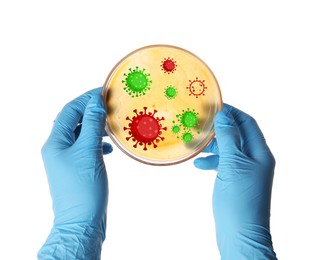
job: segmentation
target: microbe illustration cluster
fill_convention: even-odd
[[[179,106],[179,110],[174,113],[173,118],[168,118],[170,122],[170,127],[166,128],[166,115],[159,114],[159,108],[151,108],[145,105],[142,111],[135,109],[126,116],[126,123],[123,129],[126,133],[126,140],[134,143],[133,146],[136,149],[141,149],[145,151],[149,149],[154,149],[158,147],[160,142],[164,141],[166,137],[163,135],[169,131],[170,133],[169,138],[173,138],[180,139],[183,144],[187,144],[193,141],[196,135],[200,135],[200,123],[199,112],[192,108]],[[171,79],[178,73],[178,69],[181,68],[181,62],[171,57],[167,56],[161,58],[160,62],[156,62],[156,67],[155,71],[151,66],[151,72],[139,65],[129,68],[123,75],[122,83],[124,91],[130,96],[135,103],[142,104],[142,98],[146,98],[146,96],[154,88],[160,88],[162,97],[169,102],[173,102],[177,100],[179,93],[184,94],[189,98],[193,97],[192,102],[197,99],[205,95],[205,91],[207,87],[204,80],[196,76],[187,80],[187,85],[177,85]],[[170,84],[162,86],[153,82],[152,77],[155,73],[165,77],[170,78]]]
[[[192,141],[194,137],[193,132],[194,131],[198,134],[200,134],[199,125],[199,120],[198,114],[194,109],[192,110],[188,107],[187,110],[182,110],[182,113],[176,115],[177,120],[172,121],[173,125],[174,124],[172,128],[172,132],[177,135],[177,138],[181,138],[182,139],[184,143],[188,143]]]

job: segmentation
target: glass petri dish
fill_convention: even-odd
[[[102,94],[104,98],[107,113],[106,124],[105,128],[112,141],[127,155],[140,162],[153,165],[170,165],[183,162],[193,157],[202,151],[211,141],[215,137],[213,120],[217,112],[222,109],[222,100],[219,85],[211,69],[198,57],[192,53],[182,48],[169,45],[149,45],[136,50],[130,53],[117,63],[108,76],[104,84]]]

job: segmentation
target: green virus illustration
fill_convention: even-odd
[[[171,85],[167,87],[166,87],[164,92],[166,97],[170,100],[170,99],[174,99],[177,95],[178,93],[177,89],[173,86]]]
[[[181,130],[180,126],[176,125],[175,124],[172,128],[172,132],[175,134],[178,134]],[[172,122],[175,123],[175,121]]]
[[[149,73],[147,74],[145,73],[145,69],[141,69],[141,71],[136,65],[135,69],[133,69],[129,68],[129,72],[128,74],[124,73],[125,80],[121,80],[125,85],[124,89],[132,98],[141,96],[145,95],[148,90],[150,90],[150,86],[152,82],[149,78],[150,74]]]
[[[192,131],[194,131],[198,134],[200,134],[199,125],[199,121],[200,119],[197,112],[193,108],[192,110],[188,108],[187,110],[182,110],[182,113],[176,115],[177,120],[172,121],[173,125],[171,129],[172,133],[176,135],[178,137],[176,138],[181,138],[184,143],[190,143],[194,138],[194,134],[193,136]]]
[[[193,136],[192,133],[188,132],[185,132],[182,136],[182,138],[183,142],[188,143],[192,141],[193,140]]]
[[[193,109],[194,110],[190,110],[189,108],[185,111],[186,110],[182,110],[182,113],[175,116],[177,117],[180,124],[181,125],[185,128],[188,129],[193,128],[197,128],[199,124],[199,120],[198,113]]]

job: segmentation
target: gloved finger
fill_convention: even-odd
[[[105,155],[110,154],[113,150],[113,148],[111,144],[110,143],[102,142],[102,147],[103,155]]]
[[[102,137],[103,135],[103,137],[108,136],[108,134],[105,128],[104,129]]]
[[[46,143],[48,145],[52,145],[56,148],[62,149],[68,147],[73,144],[75,140],[75,136],[74,132],[79,123],[82,119],[86,105],[90,99],[92,95],[97,93],[101,93],[102,88],[97,88],[87,92],[66,104],[58,115],[54,122],[53,128],[50,136]]]
[[[93,95],[86,106],[82,122],[82,126],[80,135],[77,140],[78,145],[79,144],[84,142],[84,145],[90,146],[91,145],[101,144],[102,137],[104,132],[105,119],[106,115],[103,98],[100,94],[96,94],[98,95]]]
[[[269,152],[270,151],[267,145],[263,134],[254,118],[242,111],[232,106],[228,106],[230,107],[230,112],[234,118],[239,129],[241,135],[242,141],[242,149],[244,153],[253,158],[259,156],[263,153]]]
[[[228,108],[224,103],[224,106],[223,110],[219,111],[216,116],[214,121],[216,137],[219,153],[221,154],[223,153],[234,154],[239,151],[240,151],[241,146],[241,142],[240,133],[237,125],[234,118],[233,117],[230,112],[229,106]]]
[[[209,153],[218,154],[219,152],[216,138],[213,138],[209,145],[201,152],[205,153]]]
[[[201,157],[194,160],[194,163],[195,167],[196,167],[203,170],[217,170],[219,161],[219,156],[217,155],[212,155],[205,157]]]

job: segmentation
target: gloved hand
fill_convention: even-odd
[[[231,106],[224,104],[223,110],[218,113],[215,118],[215,129],[216,137],[204,151],[213,153],[207,157],[195,159],[194,163],[197,168],[208,170],[217,170],[217,177],[215,183],[213,194],[213,213],[215,218],[217,242],[222,259],[232,260],[247,259],[276,259],[276,255],[273,249],[269,226],[270,226],[270,204],[275,162],[273,155],[267,145],[263,135],[254,119],[243,112]]]
[[[50,234],[45,243],[38,253],[38,259],[100,259],[102,244],[105,238],[106,222],[106,213],[108,197],[108,184],[106,170],[102,155],[112,152],[111,144],[102,143],[102,137],[104,133],[105,116],[106,116],[103,99],[101,95],[101,87],[83,94],[66,105],[58,115],[55,121],[50,135],[42,149],[42,155],[46,171],[53,204],[54,224]]]

